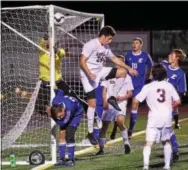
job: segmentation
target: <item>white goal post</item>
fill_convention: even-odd
[[[39,50],[50,55],[50,97],[49,95],[50,101],[54,98],[55,77],[55,61],[54,46],[58,41],[58,48],[63,48],[67,52],[62,62],[62,70],[63,78],[79,97],[84,100],[85,98],[83,88],[80,81],[79,70],[79,57],[83,44],[89,40],[98,36],[99,31],[104,25],[104,14],[94,14],[76,11],[52,5],[46,6],[37,6],[31,6],[2,8],[1,15],[1,66],[2,70],[1,75],[1,121],[2,119],[1,132],[2,144],[1,151],[2,165],[9,165],[9,156],[10,152],[14,152],[16,157],[16,164],[25,165],[29,164],[28,159],[29,154],[34,150],[38,150],[42,152],[46,159],[46,163],[55,163],[57,159],[58,128],[56,128],[54,121],[49,118],[44,114],[39,114],[38,109],[42,102],[38,95],[41,87],[41,82],[39,79]],[[86,115],[76,132],[76,150],[80,150],[87,146],[82,142],[85,138],[87,134],[87,128]],[[39,45],[41,40],[46,33],[50,39],[49,51]],[[58,24],[54,22],[54,15],[57,13],[61,13],[64,17],[62,23]]]

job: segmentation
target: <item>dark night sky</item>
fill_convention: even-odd
[[[23,2],[14,1],[10,2],[2,2],[2,7],[20,6],[33,5],[45,5],[52,4],[63,7],[80,11],[86,12],[97,13],[101,13],[105,14],[105,25],[112,25],[115,29],[122,30],[138,30],[161,29],[184,29],[188,28],[187,23],[188,25],[188,13],[186,7],[188,6],[188,2],[130,2],[122,1],[116,2],[118,1],[106,2],[92,1],[90,2],[86,1],[82,2],[66,1],[41,1]]]

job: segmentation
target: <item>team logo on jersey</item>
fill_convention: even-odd
[[[128,58],[129,61],[131,61],[131,58]]]
[[[143,58],[139,58],[138,63],[142,63],[143,62]]]
[[[177,75],[175,74],[174,73],[171,77],[171,79],[176,79]]]
[[[114,80],[110,80],[110,84],[115,84],[115,81]]]

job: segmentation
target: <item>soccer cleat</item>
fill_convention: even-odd
[[[125,154],[129,154],[131,151],[130,145],[129,144],[125,144],[124,146],[125,152]]]
[[[177,129],[181,129],[181,128],[180,124],[175,124],[174,128]]]
[[[163,169],[164,170],[171,170],[171,168],[169,167],[164,166]]]
[[[97,155],[104,155],[104,151],[103,150],[99,150],[96,154]]]
[[[143,168],[143,170],[149,170],[149,167],[145,165]]]
[[[108,98],[107,102],[115,108],[116,110],[121,111],[121,110],[119,106],[115,97],[113,96],[112,96]]]
[[[102,125],[102,121],[97,115],[95,118],[96,123],[98,128],[101,129],[103,124]]]
[[[63,159],[59,160],[56,164],[55,162],[54,166],[64,166],[62,165],[66,166],[67,164],[67,162]]]
[[[89,140],[92,145],[97,145],[98,143],[98,142],[95,138],[93,134],[94,133],[89,133],[88,131],[88,136],[87,136]]]
[[[128,138],[131,139],[132,135],[132,131],[130,130],[128,130]]]
[[[179,160],[179,152],[173,152],[172,158],[173,162],[175,162]]]
[[[69,166],[75,166],[75,161],[71,160],[69,160],[66,165],[67,166],[71,167]]]

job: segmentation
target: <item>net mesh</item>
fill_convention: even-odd
[[[10,140],[6,135],[17,131],[18,126],[15,126],[21,117],[26,118],[27,107],[31,102],[31,97],[35,90],[39,77],[39,51],[38,47],[19,35],[19,33],[38,45],[44,34],[48,33],[49,25],[49,8],[47,7],[20,9],[2,9],[1,24],[2,55],[1,92],[1,114],[2,122],[1,137],[4,138],[3,143],[4,144]],[[101,19],[89,16],[63,8],[55,7],[53,11],[61,13],[67,18],[60,26],[55,25],[55,42],[58,42],[58,48],[65,48],[66,54],[62,62],[62,70],[63,78],[80,98],[85,99],[83,88],[80,81],[79,72],[79,57],[83,44],[89,40],[96,37],[101,26]],[[45,155],[46,160],[51,160],[50,145],[50,129],[51,131],[50,119],[45,114],[41,114],[39,109],[43,99],[38,99],[37,94],[35,99],[31,104],[35,107],[34,111],[30,110],[31,117],[26,127],[22,129],[22,133],[15,140],[10,146],[2,151],[2,161],[8,161],[8,156],[11,151],[15,152],[18,161],[25,161],[27,158],[30,152],[40,147],[40,149]],[[85,116],[76,134],[76,142],[79,143],[86,137],[87,128],[86,123],[86,118]],[[4,23],[18,32],[16,32],[7,27],[2,23]],[[47,92],[40,90],[45,94]]]

